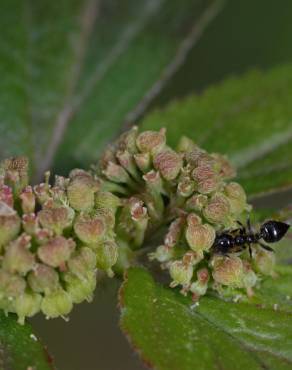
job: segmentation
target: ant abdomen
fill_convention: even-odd
[[[262,225],[260,230],[260,234],[264,241],[268,243],[272,243],[277,242],[282,239],[284,235],[285,235],[289,228],[289,225],[283,222],[275,221],[271,220],[266,222]]]

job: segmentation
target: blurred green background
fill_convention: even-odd
[[[265,69],[283,62],[292,61],[292,4],[291,0],[228,0],[220,12],[208,26],[198,42],[192,49],[184,63],[168,82],[160,93],[148,107],[146,111],[164,106],[170,101],[181,98],[191,93],[199,93],[208,86],[212,85],[228,76],[241,73],[252,68]],[[117,291],[120,282],[116,279],[115,283],[105,282],[97,292],[93,303],[79,305],[75,307],[68,323],[58,320],[47,321],[39,316],[31,320],[36,331],[47,345],[54,357],[58,368],[64,370],[138,370],[143,368],[136,354],[132,352],[126,340],[118,328]],[[167,34],[168,25],[167,19],[163,25]],[[111,109],[113,102],[109,102],[107,109]],[[155,57],[147,68],[151,68],[151,63],[155,64]],[[123,1],[118,6],[123,8]],[[119,17],[118,13],[114,16]]]

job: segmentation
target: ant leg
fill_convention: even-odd
[[[252,259],[253,255],[252,257],[252,251],[251,244],[248,244],[248,247],[250,259]]]
[[[265,244],[260,242],[257,243],[264,249],[271,252],[275,252],[274,249],[273,249]]]
[[[247,221],[247,227],[249,232],[252,233],[252,229],[251,225],[250,216],[248,216]]]
[[[241,222],[237,220],[236,222],[240,227],[240,228],[236,230],[239,230],[241,235],[245,234],[246,232],[246,228]]]

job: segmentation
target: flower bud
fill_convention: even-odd
[[[101,209],[107,209],[114,213],[116,212],[117,208],[121,206],[121,200],[116,196],[110,192],[100,191],[96,193],[95,200],[95,204],[96,208]]]
[[[72,256],[68,262],[68,267],[71,273],[75,275],[80,279],[81,279],[85,276],[87,272],[92,271],[94,271],[96,267],[96,256],[94,252],[89,248],[85,247],[83,247],[77,252],[76,252],[74,256]]]
[[[103,173],[107,179],[116,183],[128,183],[130,180],[129,176],[125,169],[121,166],[113,162],[109,162]]]
[[[74,216],[74,212],[72,208],[64,206],[57,207],[42,209],[38,214],[38,218],[40,223],[42,227],[53,231],[57,235],[61,235],[64,229],[69,228],[72,224]]]
[[[26,186],[22,191],[20,195],[21,202],[21,206],[23,213],[27,214],[32,213],[35,211],[35,196],[33,192],[33,190],[31,186]]]
[[[138,128],[137,126],[133,126],[131,129],[126,132],[122,134],[118,140],[118,145],[119,149],[124,151],[125,150],[132,154],[136,153],[137,151],[136,141],[138,133]]]
[[[85,214],[80,214],[77,218],[74,226],[74,230],[78,238],[83,242],[87,244],[94,244],[100,242],[105,236],[107,230],[105,221],[103,217],[96,215],[97,216],[92,216]]]
[[[203,210],[203,214],[206,219],[210,222],[214,224],[224,224],[226,221],[229,215],[230,211],[230,205],[227,198],[222,194],[220,193],[215,193],[211,198],[209,202]]]
[[[0,299],[5,298],[9,299],[14,298],[24,293],[26,287],[26,283],[24,279],[18,275],[9,273],[9,272],[2,269],[1,271],[0,269]]]
[[[91,177],[87,173],[80,175],[72,177],[67,189],[67,194],[70,206],[78,211],[87,211],[92,209],[94,205],[95,192],[97,191],[98,187],[98,183]]]
[[[248,206],[246,202],[247,198],[245,192],[241,186],[237,183],[235,182],[231,182],[225,186],[224,192],[226,195],[229,201],[231,213],[232,213],[236,215],[240,214],[245,210],[246,210]]]
[[[185,221],[183,217],[180,217],[176,219],[170,224],[167,234],[165,235],[164,242],[165,246],[171,248],[175,246],[178,242],[182,233],[182,229]]]
[[[214,228],[208,224],[202,224],[198,225],[189,225],[186,230],[186,238],[188,243],[192,250],[197,251],[202,251],[209,250],[213,244],[215,239],[216,234]]]
[[[153,163],[156,170],[159,170],[163,178],[169,181],[175,179],[178,175],[181,169],[183,164],[182,159],[182,157],[174,151],[170,149],[168,149],[161,152],[154,157]]]
[[[190,264],[194,266],[198,264],[204,257],[204,254],[202,250],[198,250],[200,251],[189,251],[184,254],[182,260],[184,264]]]
[[[51,230],[45,229],[38,229],[35,233],[35,238],[38,244],[42,245],[47,243],[53,236],[53,232]]]
[[[179,152],[190,152],[196,148],[197,147],[195,143],[189,138],[185,136],[182,136],[179,141],[176,150]]]
[[[46,244],[45,244],[38,248],[37,252],[38,256],[42,262],[52,267],[58,267],[63,268],[65,262],[68,261],[71,255],[75,248],[75,242],[71,239],[67,239],[62,236],[58,236],[48,241]]]
[[[138,153],[134,155],[134,159],[139,169],[144,173],[145,173],[150,170],[151,164],[151,157],[149,153],[147,152],[143,152],[145,153]]]
[[[91,271],[81,278],[79,278],[71,273],[67,273],[63,276],[66,283],[66,291],[69,295],[73,303],[80,303],[86,299],[89,303],[92,299],[93,293],[96,287],[96,273]]]
[[[34,292],[39,293],[44,293],[48,294],[58,289],[60,285],[59,284],[59,276],[58,274],[53,268],[43,264],[38,264],[34,269],[34,270],[29,273],[27,279],[29,285]]]
[[[116,243],[112,241],[106,241],[106,242],[99,244],[95,250],[97,259],[97,267],[101,269],[106,271],[109,277],[112,277],[114,274],[112,270],[112,266],[117,262],[118,256],[118,248]]]
[[[275,253],[264,250],[258,250],[255,255],[254,260],[253,260],[256,271],[264,275],[270,276],[274,276],[275,274],[274,270],[275,262]]]
[[[197,281],[193,282],[190,287],[190,290],[193,294],[193,298],[194,300],[198,300],[199,297],[205,295],[207,291],[208,287],[209,275],[208,269],[204,268],[197,270]]]
[[[202,220],[201,217],[194,213],[189,213],[187,217],[187,225],[190,226],[196,226],[200,224],[202,224]]]
[[[213,267],[212,275],[215,281],[220,284],[232,287],[239,288],[243,287],[243,265],[242,260],[238,257],[233,255],[229,257],[214,255],[210,265]]]
[[[183,197],[188,197],[194,192],[195,188],[195,183],[189,178],[184,178],[183,180],[178,183],[177,190],[178,195],[182,196]]]
[[[136,140],[136,144],[138,148],[141,152],[148,152],[152,154],[160,152],[165,146],[166,140],[165,133],[166,129],[162,129],[158,132],[154,131],[145,131],[138,135],[137,139]]]
[[[193,170],[192,175],[193,177],[197,183],[197,191],[203,194],[209,194],[217,189],[219,185],[219,178],[216,174],[213,168],[209,165],[205,165],[205,166],[201,165]]]
[[[258,279],[256,274],[253,270],[251,264],[247,261],[243,260],[243,274],[242,281],[243,279],[243,284],[247,290],[247,294],[249,297],[253,295],[253,291],[252,289],[256,284]]]
[[[35,265],[35,258],[34,254],[29,251],[31,245],[30,240],[31,242],[31,237],[23,233],[19,238],[11,242],[7,247],[4,255],[2,263],[3,268],[11,273],[18,273],[24,275],[29,271],[33,269]]]
[[[163,182],[159,172],[157,172],[153,170],[152,170],[143,175],[143,179],[145,180],[147,188],[152,192],[159,194],[165,194],[165,190],[163,188]]]
[[[50,189],[50,185],[47,183],[42,183],[37,185],[33,187],[33,189],[38,201],[41,205],[45,204],[47,201],[51,199],[51,196],[49,191]]]
[[[182,286],[189,284],[192,278],[193,272],[193,266],[190,264],[184,264],[182,261],[179,260],[172,262],[170,266],[170,275],[173,280],[169,286],[174,287],[178,285],[184,285]]]
[[[29,213],[31,214],[24,214],[22,217],[22,224],[25,232],[30,235],[35,235],[39,229],[38,228],[38,220],[35,214],[33,213]]]
[[[200,194],[195,194],[188,199],[185,205],[186,210],[189,211],[196,211],[200,212],[205,207],[208,202],[208,198],[206,195]]]
[[[236,176],[236,171],[235,169],[230,162],[227,157],[218,153],[214,153],[210,155],[212,156],[216,163],[216,166],[220,175],[223,179],[227,179],[232,178]]]
[[[1,185],[0,190],[0,202],[2,202],[4,203],[11,208],[13,208],[13,202],[14,204],[13,195],[12,189],[9,186],[5,185]]]
[[[0,249],[1,251],[1,246],[3,246],[7,244],[13,239],[17,236],[20,230],[21,223],[20,219],[15,210],[11,208],[5,203],[0,201]]]
[[[132,175],[132,177],[138,180],[140,176],[137,170],[135,161],[134,160],[133,155],[131,154],[127,151],[123,151],[119,150],[116,154],[116,158],[117,158],[120,164],[126,171]]]
[[[27,186],[28,182],[28,159],[25,157],[18,156],[20,157],[12,157],[1,162],[1,166],[5,171],[5,183],[13,188],[14,195],[18,195],[21,191],[21,190]]]
[[[155,252],[149,253],[148,256],[150,260],[156,260],[161,263],[164,263],[170,261],[174,256],[174,248],[164,245],[162,245],[156,248]]]
[[[58,289],[58,290],[47,295],[43,298],[41,305],[41,309],[44,314],[45,314],[46,318],[55,318],[61,316],[65,316],[70,313],[73,307],[72,301],[70,296],[67,292],[62,289]]]
[[[20,295],[15,299],[14,306],[15,312],[18,316],[18,322],[22,325],[24,324],[25,318],[26,317],[31,317],[35,315],[40,309],[42,297],[41,295],[34,293],[26,292],[21,295]]]

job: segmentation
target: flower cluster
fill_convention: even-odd
[[[84,170],[72,170],[68,178],[56,176],[54,185],[49,185],[49,173],[46,174],[44,182],[33,187],[28,185],[28,161],[24,157],[9,158],[1,163],[0,176],[0,308],[8,312],[14,312],[18,315],[20,324],[24,322],[25,317],[29,317],[41,311],[49,318],[65,316],[72,310],[73,304],[91,300],[96,284],[97,269],[105,270],[112,277],[112,266],[116,263],[118,253],[114,233],[115,213],[120,200],[110,193],[100,193],[100,181]]]
[[[22,157],[6,159],[0,165],[0,309],[18,314],[20,324],[41,310],[49,318],[65,316],[72,310],[73,304],[91,300],[96,284],[96,277],[99,270],[105,271],[110,278],[115,271],[123,271],[130,265],[135,251],[160,230],[166,229],[162,242],[149,255],[150,260],[157,260],[162,269],[168,270],[171,278],[170,287],[180,286],[183,294],[191,293],[195,300],[212,288],[224,296],[251,294],[261,275],[273,274],[274,256],[270,252],[254,247],[252,263],[246,250],[226,256],[215,253],[214,244],[216,234],[238,228],[238,221],[244,222],[251,207],[247,203],[245,192],[239,184],[231,180],[235,175],[234,169],[225,156],[208,153],[186,137],[181,138],[175,151],[166,144],[166,130],[139,132],[135,126],[105,150],[98,164],[89,171],[73,169],[68,177],[56,176],[53,185],[49,181],[50,174],[46,172],[44,182],[33,186],[28,185],[28,160]]]
[[[225,156],[215,153],[209,154],[188,138],[182,137],[175,151],[166,144],[166,130],[139,132],[135,126],[124,134],[113,144],[107,148],[95,170],[101,181],[101,187],[114,193],[121,199],[122,207],[117,217],[116,234],[121,244],[126,244],[133,249],[140,247],[145,239],[150,236],[161,226],[167,227],[163,242],[149,256],[150,260],[157,260],[163,269],[168,269],[171,277],[170,287],[181,286],[183,294],[190,292],[195,300],[206,293],[208,288],[213,289],[223,295],[251,295],[261,275],[273,274],[274,254],[255,247],[252,263],[247,252],[225,256],[215,253],[213,246],[216,235],[224,230],[234,230],[238,228],[238,221],[245,222],[251,206],[247,204],[246,194],[239,184],[231,180],[235,175],[235,170]]]

